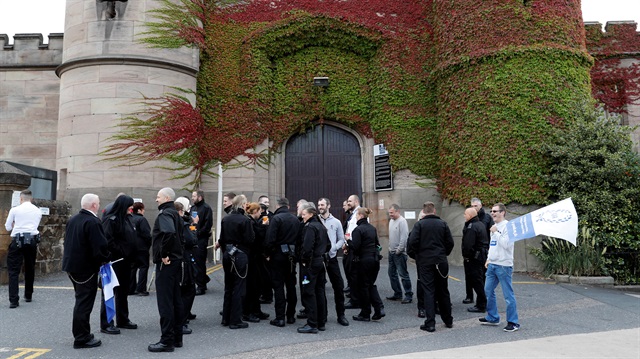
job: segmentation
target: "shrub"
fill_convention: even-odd
[[[530,252],[538,258],[544,265],[544,275],[557,274],[566,274],[576,276],[598,276],[607,273],[605,266],[605,255],[607,248],[600,249],[596,239],[587,227],[582,227],[581,233],[577,240],[577,247],[568,242],[551,237],[547,237],[542,243],[542,248],[531,248]]]

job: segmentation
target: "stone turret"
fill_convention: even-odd
[[[105,205],[119,192],[142,198],[147,202],[152,201],[159,187],[179,185],[167,180],[173,174],[155,168],[154,164],[132,167],[116,167],[117,163],[101,162],[104,158],[98,155],[104,148],[109,137],[120,130],[118,121],[123,117],[140,111],[140,100],[144,97],[158,97],[174,91],[171,87],[195,89],[198,60],[197,50],[188,48],[174,49],[152,49],[139,42],[145,29],[144,23],[153,20],[149,11],[159,6],[159,1],[151,0],[116,2],[114,20],[108,20],[109,12],[106,2],[89,2],[81,0],[67,0],[63,59],[56,71],[61,80],[57,156],[56,168],[59,174],[59,198],[64,199],[76,207],[83,193],[92,192],[101,196]]]

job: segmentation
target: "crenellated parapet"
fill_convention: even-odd
[[[43,43],[43,35],[38,33],[29,33],[27,34],[18,34],[14,35],[14,43],[9,45],[9,37],[5,34],[0,34],[0,64],[0,69],[48,68],[55,68],[60,65],[62,61],[63,43],[63,33],[52,33],[48,35],[49,41],[48,45]]]
[[[586,40],[587,49],[592,56],[599,58],[622,57],[635,57],[640,56],[640,32],[637,31],[637,23],[633,21],[608,21],[603,32],[602,28],[602,24],[598,22],[585,22]]]

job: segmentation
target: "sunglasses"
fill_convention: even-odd
[[[502,212],[502,210],[491,210],[491,213],[497,213]]]

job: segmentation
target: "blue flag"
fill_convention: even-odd
[[[509,238],[512,242],[541,235],[545,235],[566,240],[575,246],[578,230],[578,216],[571,198],[566,199],[542,208],[525,215],[509,221],[507,227]]]
[[[107,322],[111,322],[113,319],[116,313],[114,294],[114,288],[119,285],[117,277],[110,263],[107,263],[100,267],[100,272],[102,281],[102,285],[106,310]]]

